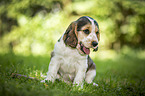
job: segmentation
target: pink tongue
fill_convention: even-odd
[[[90,50],[83,46],[83,50],[88,56],[90,54]]]

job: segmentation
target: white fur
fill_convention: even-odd
[[[66,82],[74,79],[73,83],[75,84],[76,82],[79,86],[82,83],[85,78],[85,73],[88,66],[87,63],[87,55],[80,55],[77,49],[72,48],[65,45],[62,38],[61,39],[59,43],[58,41],[55,45],[54,51],[53,51],[55,54],[53,58],[52,58],[50,63],[49,66],[49,70],[47,74],[47,78],[44,80],[48,80],[54,82],[54,81],[57,77],[57,73],[59,70],[59,73],[63,76],[62,79]]]
[[[95,75],[96,77],[96,70],[89,70],[86,74],[85,82],[86,81],[88,83],[92,83],[92,81],[94,78]]]

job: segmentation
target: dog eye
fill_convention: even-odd
[[[85,33],[88,34],[90,33],[88,29],[82,31]]]

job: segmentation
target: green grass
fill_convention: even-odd
[[[17,73],[27,75],[34,77],[37,77],[38,79],[42,79],[41,74],[42,73],[46,75],[47,70],[48,68],[49,60],[50,60],[48,56],[25,56],[9,54],[2,55],[1,53],[0,58],[0,96],[68,96],[72,95],[83,96],[123,96],[139,95],[141,96],[145,95],[145,60],[143,59],[139,59],[134,57],[128,56],[121,56],[117,59],[113,60],[103,60],[95,59],[94,62],[96,63],[97,69],[97,74],[95,80],[93,81],[99,85],[100,86],[96,87],[90,84],[84,84],[84,88],[82,89],[79,88],[70,84],[69,85],[64,83],[65,82],[57,81],[54,83],[48,82],[45,84],[35,80],[28,80],[25,78],[12,78],[11,75],[13,73]]]

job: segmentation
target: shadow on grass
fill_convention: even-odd
[[[131,57],[122,57],[118,58],[115,60],[103,60],[95,59],[94,62],[96,63],[97,71],[96,69],[97,74],[95,80],[93,81],[100,85],[97,88],[91,85],[85,84],[84,83],[84,88],[80,90],[76,89],[70,85],[66,84],[62,82],[55,82],[54,84],[50,83],[43,84],[38,81],[28,80],[24,79],[15,79],[11,78],[11,74],[14,73],[24,74],[25,75],[35,77],[41,79],[41,73],[45,73],[45,76],[48,69],[48,65],[50,60],[50,56],[25,56],[10,54],[0,55],[0,56],[0,85],[0,94],[3,95],[16,95],[14,96],[21,95],[33,95],[31,96],[38,95],[47,95],[47,94],[51,95],[55,95],[64,96],[64,94],[69,95],[87,95],[85,96],[92,95],[143,95],[145,94],[144,89],[145,91],[144,85],[145,87],[145,69],[145,60],[137,58]]]

